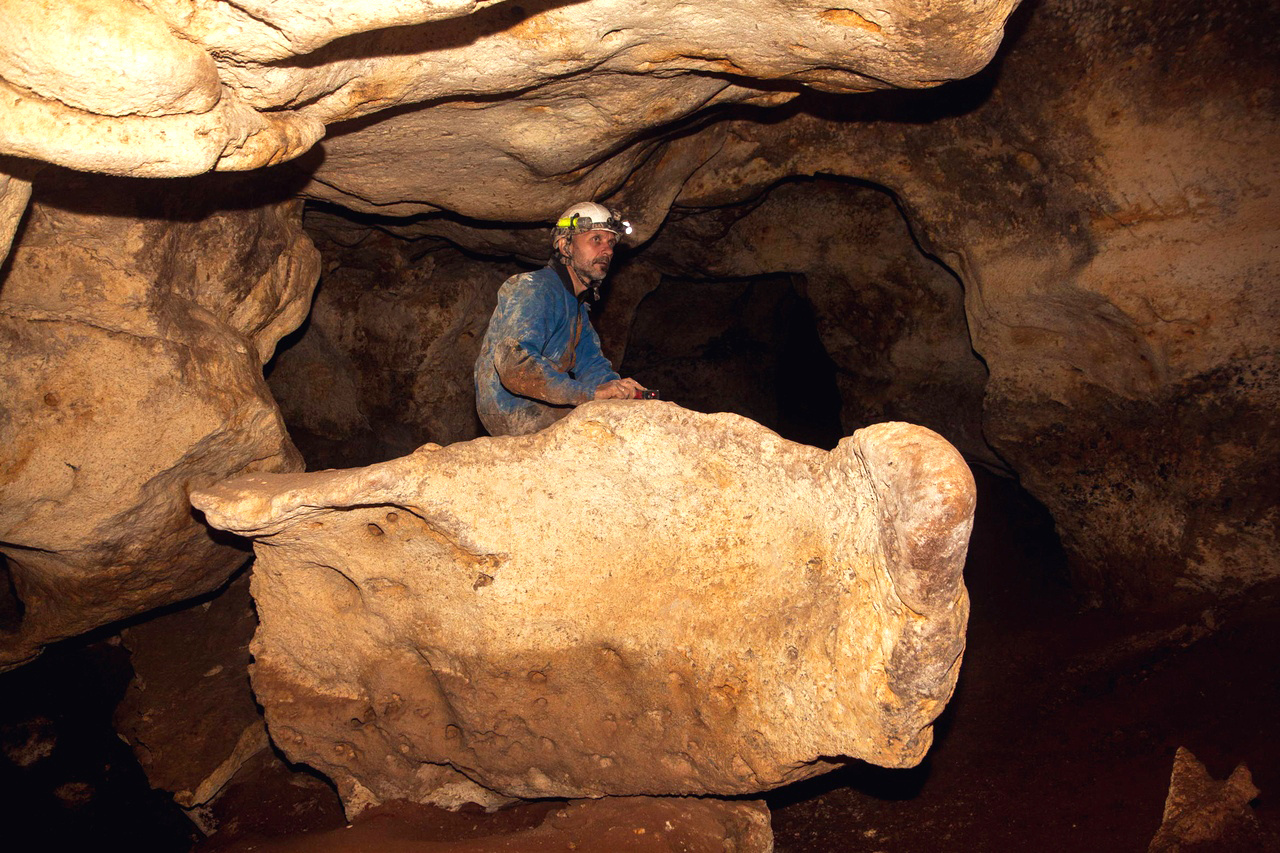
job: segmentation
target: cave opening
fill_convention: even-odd
[[[836,380],[837,368],[822,345],[811,306],[802,296],[803,275],[772,275],[746,279],[703,281],[664,276],[660,285],[638,305],[620,372],[662,392],[663,398],[700,412],[731,412],[755,420],[791,440],[831,450],[843,435],[840,422],[841,396]]]

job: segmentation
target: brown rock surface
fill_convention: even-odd
[[[5,157],[0,157],[0,262],[7,256],[15,233],[25,213],[31,194],[31,184],[30,173],[34,171],[31,164]]]
[[[1265,841],[1258,822],[1249,805],[1260,793],[1253,783],[1248,767],[1239,765],[1227,780],[1220,781],[1212,779],[1204,765],[1187,749],[1180,747],[1176,755],[1162,823],[1148,849],[1150,853],[1189,853],[1213,850],[1263,850]]]
[[[269,750],[267,732],[248,682],[249,643],[257,623],[249,590],[247,572],[216,597],[194,607],[164,615],[125,630],[122,635],[135,674],[115,713],[115,729],[132,747],[152,786],[171,792],[179,805],[187,809],[209,803],[231,778],[258,750]]]
[[[830,9],[823,3],[720,1],[714,4],[596,2],[515,6],[474,0],[412,5],[341,0],[319,4],[166,0],[57,3],[12,2],[13,25],[0,42],[0,152],[115,174],[185,176],[213,169],[251,169],[295,157],[317,142],[328,125],[400,107],[396,123],[347,135],[330,150],[312,191],[320,197],[345,199],[369,209],[395,203],[399,213],[447,208],[474,216],[530,220],[550,216],[582,193],[617,187],[653,146],[632,144],[639,136],[717,103],[777,104],[793,96],[776,85],[777,79],[842,92],[931,85],[975,72],[994,53],[1013,0],[972,3],[892,3],[857,9]],[[424,138],[439,141],[432,169],[402,173],[390,200],[372,186],[366,168],[371,150],[380,164],[421,150]],[[486,151],[486,171],[506,189],[480,188],[470,179],[478,151]],[[547,192],[534,212],[512,192],[535,183]],[[583,166],[608,158],[611,164],[565,179]],[[412,203],[404,193],[405,180],[416,184]]]
[[[211,524],[258,540],[253,590],[262,624],[254,641],[253,685],[280,749],[335,779],[349,812],[395,798],[455,806],[468,800],[678,793],[748,794],[823,772],[841,755],[899,768],[919,763],[931,741],[931,723],[952,693],[963,647],[968,601],[960,576],[973,509],[973,480],[956,451],[928,429],[887,423],[858,432],[830,453],[785,441],[742,417],[695,414],[669,403],[589,403],[543,433],[423,448],[409,457],[357,470],[238,478],[192,495]]]
[[[965,289],[966,317],[974,348],[991,371],[983,405],[986,439],[1054,515],[1081,587],[1096,599],[1133,604],[1205,591],[1226,592],[1280,576],[1275,547],[1280,509],[1268,484],[1280,458],[1274,414],[1280,395],[1274,331],[1280,316],[1275,280],[1280,255],[1280,149],[1270,143],[1280,129],[1274,93],[1274,44],[1256,41],[1250,33],[1275,30],[1276,8],[1262,4],[1203,13],[1201,4],[1138,3],[1121,13],[1108,3],[1038,3],[1016,22],[1017,39],[1002,62],[965,84],[911,98],[887,92],[841,108],[828,100],[808,99],[779,121],[734,120],[678,143],[716,152],[683,188],[677,206],[725,205],[789,175],[831,173],[873,180],[897,195],[922,245],[957,273]]]
[[[277,356],[267,379],[295,439],[312,451],[320,443],[328,451],[315,462],[321,467],[347,467],[404,455],[428,442],[446,444],[482,434],[475,411],[473,369],[481,338],[495,304],[498,284],[525,267],[476,259],[451,248],[427,249],[377,230],[364,230],[349,247],[312,228],[325,255],[327,270],[319,286],[303,336]]]
[[[0,388],[0,545],[24,612],[16,628],[0,639],[0,668],[31,658],[43,644],[218,587],[246,558],[241,546],[211,532],[190,512],[188,490],[238,472],[297,469],[301,465],[262,378],[261,367],[278,339],[303,318],[318,266],[314,249],[300,231],[296,201],[232,211],[210,201],[234,188],[224,181],[164,186],[66,177],[38,188],[0,290]]]

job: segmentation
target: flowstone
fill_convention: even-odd
[[[316,767],[336,781],[349,814],[397,798],[448,806],[515,798],[754,793],[825,772],[846,756],[889,767],[915,766],[931,744],[933,722],[952,694],[962,655],[968,603],[961,573],[975,506],[972,476],[957,451],[932,431],[899,422],[859,430],[830,452],[790,442],[736,414],[704,415],[656,400],[588,403],[542,433],[425,447],[406,457],[360,469],[239,477],[193,494],[192,502],[214,526],[253,538],[257,557],[252,588],[260,616],[252,678],[274,739],[291,759]]]

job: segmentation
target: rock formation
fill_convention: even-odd
[[[895,193],[923,247],[954,270],[962,282],[971,344],[990,370],[983,403],[985,438],[1054,516],[1081,589],[1096,600],[1133,605],[1198,592],[1227,592],[1280,575],[1275,548],[1280,511],[1268,482],[1280,459],[1273,414],[1280,395],[1275,329],[1280,313],[1274,281],[1280,258],[1279,152],[1269,141],[1280,131],[1273,82],[1274,54],[1248,34],[1274,25],[1276,10],[1234,8],[1202,16],[1200,5],[1134,4],[1121,14],[1106,3],[1043,3],[1027,8],[1006,57],[970,82],[917,96],[872,95],[844,109],[824,98],[791,105],[795,112],[765,123],[746,116],[674,143],[714,152],[676,198],[677,206],[701,208],[731,203],[792,174],[830,173],[871,180]]]
[[[0,238],[16,227],[38,160],[129,175],[192,175],[212,168],[241,169],[286,160],[302,194],[383,215],[431,214],[392,225],[405,233],[442,235],[467,248],[533,254],[543,241],[526,223],[541,222],[581,196],[608,197],[631,208],[643,239],[674,215],[752,201],[776,183],[799,175],[830,174],[873,182],[893,193],[923,248],[954,271],[963,290],[967,340],[991,374],[982,394],[982,440],[1055,515],[1079,585],[1097,600],[1132,604],[1194,592],[1235,590],[1277,575],[1273,543],[1280,512],[1264,487],[1280,453],[1271,426],[1280,379],[1271,332],[1280,311],[1271,287],[1276,263],[1276,109],[1268,43],[1255,35],[1276,30],[1273,4],[1247,3],[1207,11],[1196,3],[1035,1],[1014,17],[1007,53],[969,81],[928,92],[901,92],[974,73],[992,55],[1011,2],[827,8],[825,4],[680,5],[436,3],[407,10],[380,2],[303,3],[15,3],[1,45]],[[950,334],[940,353],[961,354],[943,394],[971,407],[978,371],[962,340]],[[958,445],[985,453],[967,412]]]
[[[255,753],[269,750],[268,736],[245,675],[250,659],[248,646],[257,622],[248,588],[248,573],[242,573],[222,594],[204,604],[164,615],[122,631],[134,676],[115,713],[114,729],[132,748],[153,787],[171,792],[178,805],[189,811],[206,806]],[[180,645],[173,642],[174,636],[186,638]]]
[[[736,415],[699,415],[664,402],[589,403],[541,434],[426,447],[408,457],[362,469],[298,475],[249,475],[196,492],[192,500],[214,526],[254,538],[258,556],[252,588],[262,624],[254,640],[253,682],[275,740],[292,759],[316,767],[336,781],[350,813],[394,797],[446,805],[523,798],[651,794],[744,794],[822,773],[841,755],[899,768],[919,763],[931,741],[931,724],[952,693],[962,650],[968,600],[960,576],[973,510],[973,480],[958,453],[931,431],[900,423],[861,430],[830,453],[791,443]]]
[[[55,193],[67,175],[42,163],[133,178],[193,177],[207,171],[256,169],[299,157],[332,126],[327,147],[289,173],[263,173],[279,199],[301,193],[380,213],[448,212],[474,218],[541,222],[575,198],[619,192],[654,210],[670,205],[684,178],[706,160],[701,148],[667,154],[660,133],[720,105],[786,103],[803,85],[837,93],[926,86],[974,72],[993,55],[1012,1],[854,9],[795,3],[688,5],[436,3],[405,8],[381,2],[255,4],[77,1],[4,3],[7,25],[0,37],[0,247],[20,236],[0,290],[12,339],[5,436],[16,455],[4,475],[0,537],[24,617],[3,663],[25,660],[45,643],[218,585],[238,558],[185,519],[185,487],[241,470],[297,466],[253,363],[302,318],[314,263],[303,244],[251,239],[216,260],[220,225],[276,214],[241,184],[164,184],[157,196],[200,198],[195,212],[175,203],[110,202],[151,195],[126,182],[83,182],[65,217],[48,213],[36,175]],[[59,326],[44,313],[73,307],[78,330],[103,340],[52,340],[44,333]],[[100,266],[138,267],[103,305],[88,280],[105,276]],[[179,327],[209,329],[167,355],[141,352],[137,343],[168,340]],[[48,411],[68,396],[93,416],[59,421],[68,432],[49,431]],[[143,365],[119,391],[88,363]],[[181,270],[156,259],[153,244],[208,257]],[[413,395],[424,403],[458,398],[445,378]],[[460,437],[467,427],[451,414],[437,418],[441,440]],[[95,250],[66,248],[66,261],[48,259],[50,242],[93,244]],[[31,369],[47,350],[56,350],[54,380]],[[136,427],[148,415],[171,425],[158,439]],[[212,215],[213,229],[160,220]],[[467,236],[476,230],[454,219],[433,227]],[[57,509],[73,499],[80,507],[73,522]],[[188,392],[208,404],[201,415],[188,405]],[[117,541],[127,524],[150,532]],[[74,365],[57,361],[78,347],[84,353]],[[661,219],[649,216],[640,231],[651,234]],[[172,375],[182,395],[160,391]],[[197,295],[210,277],[220,277],[207,296]],[[51,394],[50,382],[82,386]],[[19,232],[34,186],[37,202]],[[387,172],[381,164],[394,161],[413,166]],[[462,332],[445,322],[443,337]]]
[[[296,470],[301,465],[260,372],[280,336],[302,321],[318,269],[318,256],[299,229],[297,201],[274,202],[246,210],[225,209],[215,200],[245,185],[219,180],[173,187],[65,176],[37,191],[0,291],[0,388],[0,471],[0,548],[23,612],[19,624],[0,638],[0,668],[29,659],[46,643],[214,589],[248,556],[239,544],[218,535],[192,517],[188,490],[240,472]]]
[[[678,186],[666,179],[649,132],[719,104],[786,102],[801,84],[839,93],[926,86],[969,75],[990,60],[1015,0],[957,3],[900,2],[833,8],[828,3],[722,0],[712,6],[603,0],[565,5],[541,0],[521,5],[471,0],[405,6],[376,0],[333,0],[324,4],[163,0],[94,2],[6,2],[7,29],[0,41],[0,151],[80,169],[130,175],[183,176],[218,169],[253,169],[298,156],[322,137],[328,124],[347,123],[330,141],[310,192],[363,209],[401,214],[446,209],[477,218],[535,222],[552,216],[579,196],[605,194],[622,185],[649,158],[643,193],[670,200]],[[429,169],[387,171],[382,164],[414,156],[427,138],[437,140]],[[354,120],[390,110],[374,133],[350,133],[368,124]]]
[[[1250,804],[1260,794],[1246,765],[1239,765],[1225,781],[1214,780],[1201,762],[1187,748],[1179,747],[1176,754],[1162,822],[1148,849],[1150,853],[1176,853],[1210,849],[1229,850],[1264,850],[1267,844]]]

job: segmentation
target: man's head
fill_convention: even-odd
[[[581,293],[584,288],[595,290],[607,275],[616,244],[632,230],[630,224],[623,220],[618,213],[596,203],[587,202],[573,205],[561,215],[552,231],[552,245],[554,254],[571,272],[575,280],[576,292]]]

